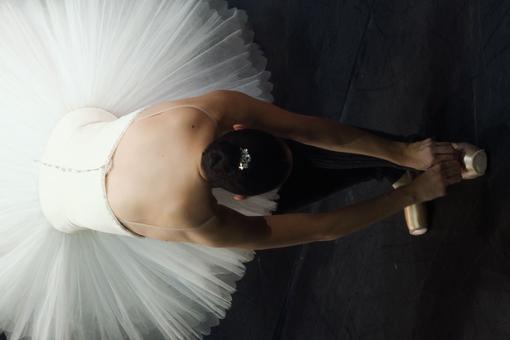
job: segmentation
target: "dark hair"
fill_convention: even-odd
[[[221,136],[208,145],[202,155],[201,164],[207,179],[213,187],[220,187],[235,194],[244,195],[257,195],[274,189],[284,181],[288,173],[290,164],[286,156],[286,152],[282,141],[270,134],[259,130],[251,129],[242,129],[229,132]],[[240,170],[239,165],[241,158],[241,148],[247,148],[251,159],[247,168]]]

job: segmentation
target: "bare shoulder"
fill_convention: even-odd
[[[163,101],[148,107],[139,114],[140,118],[165,109],[176,106],[184,105],[197,106],[207,111],[219,122],[222,120],[222,117],[226,110],[230,99],[229,94],[233,91],[223,90],[217,90],[213,91],[210,91],[202,95],[177,99],[175,100]]]

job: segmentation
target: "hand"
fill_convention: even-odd
[[[426,170],[442,161],[449,161],[454,160],[461,161],[461,152],[453,147],[451,143],[447,142],[440,142],[434,141],[430,138],[428,138],[423,140],[406,144],[404,151],[404,160],[401,165],[418,170]]]
[[[423,173],[419,174],[409,185],[411,186],[418,201],[423,202],[429,201],[446,195],[446,187],[459,182],[462,181],[461,173],[462,167],[459,161],[455,160],[449,160],[445,161],[442,161],[432,166]]]

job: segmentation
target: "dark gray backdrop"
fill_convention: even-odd
[[[255,33],[255,40],[264,50],[274,85],[275,104],[295,112],[331,118],[354,125],[399,134],[423,133],[442,141],[466,141],[486,148],[490,159],[487,176],[452,186],[447,195],[428,204],[432,226],[428,233],[420,237],[408,236],[402,213],[336,241],[259,251],[255,260],[248,264],[246,276],[240,281],[228,314],[206,339],[296,340],[301,339],[392,339],[510,339],[510,204],[509,200],[510,164],[510,1],[449,1],[379,0],[368,1],[302,0],[228,0],[229,4],[246,10]],[[327,210],[367,198],[391,189],[390,184],[373,180],[353,187],[306,208],[305,211]]]

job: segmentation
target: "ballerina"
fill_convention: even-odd
[[[299,156],[308,155],[324,166],[337,166],[345,152],[383,159],[360,158],[356,169],[351,155],[345,160],[355,181],[380,175],[396,179],[407,166],[423,170],[445,156],[434,156],[437,152],[453,155],[448,145],[427,140],[410,143],[399,152],[388,142],[337,124],[288,112],[269,104],[273,99],[267,61],[254,40],[244,11],[229,7],[224,0],[4,0],[0,5],[0,99],[2,156],[0,206],[0,327],[10,339],[140,339],[159,336],[168,339],[201,339],[227,315],[238,280],[242,278],[257,249],[301,243],[314,239],[330,239],[335,231],[332,225],[342,225],[343,233],[399,210],[413,198],[431,199],[445,190],[437,164],[426,170],[409,189],[396,190],[380,201],[365,203],[377,209],[349,208],[342,214],[350,223],[335,224],[337,214],[307,215],[284,214],[268,216],[279,209],[295,207],[336,187],[327,183],[310,187]],[[231,192],[238,183],[226,181],[217,158],[221,154],[244,175],[257,168],[262,157],[276,157],[281,161],[258,173],[267,177],[258,187]],[[257,154],[255,145],[229,152],[218,145],[222,137],[237,138],[245,133],[228,135],[234,127],[235,132],[257,131],[257,139],[274,146]],[[458,179],[459,167],[453,164],[447,168],[448,184]],[[330,153],[309,152],[307,143],[333,148]],[[354,182],[337,180],[338,187]],[[156,225],[152,227],[138,226],[136,222]],[[123,224],[117,217],[135,221]],[[401,169],[389,167],[403,161]]]
[[[156,105],[140,113],[122,139],[113,157],[113,165],[107,177],[109,201],[115,214],[125,227],[143,236],[167,241],[195,243],[215,247],[233,247],[256,250],[281,247],[338,238],[389,216],[410,205],[428,201],[445,195],[447,186],[460,182],[465,171],[460,161],[460,153],[450,142],[435,142],[430,138],[410,143],[392,140],[358,128],[326,119],[294,113],[237,91],[217,90],[204,95]],[[217,204],[210,188],[221,188],[231,193],[236,200],[241,200],[276,189],[280,190],[292,172],[297,150],[291,151],[288,142],[293,140],[295,144],[302,144],[335,152],[361,155],[355,161],[366,160],[363,169],[353,164],[354,170],[365,175],[366,171],[392,163],[396,168],[426,171],[410,184],[375,199],[327,213],[275,214],[267,216],[247,216]],[[387,161],[378,163],[374,158]]]

